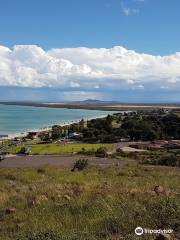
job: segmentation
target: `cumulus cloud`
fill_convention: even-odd
[[[39,88],[44,87],[64,89],[80,91],[101,91],[131,89],[180,89],[180,52],[167,56],[156,56],[140,53],[118,46],[109,49],[103,48],[87,48],[83,47],[75,48],[71,48],[53,49],[46,51],[39,47],[34,45],[18,45],[10,49],[0,45],[0,86],[13,86]]]

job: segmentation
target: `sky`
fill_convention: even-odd
[[[88,98],[104,100],[114,100],[122,102],[180,102],[180,27],[180,0],[174,0],[49,0],[0,0],[0,100],[54,101],[84,100]]]

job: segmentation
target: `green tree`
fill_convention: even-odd
[[[62,127],[57,125],[54,125],[52,128],[52,139],[55,140],[59,139],[62,135]]]

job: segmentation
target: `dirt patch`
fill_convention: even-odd
[[[56,166],[64,168],[72,168],[74,162],[80,158],[87,158],[87,156],[78,155],[70,156],[52,156],[48,155],[44,156],[38,156],[40,155],[36,156],[16,156],[7,158],[4,160],[0,162],[0,168],[29,168],[27,167],[33,168],[31,167],[36,168],[47,165],[54,166]],[[103,167],[106,167],[116,165],[121,166],[119,165],[123,165],[126,163],[124,161],[120,161],[115,159],[101,158],[92,157],[88,157],[89,163],[91,165],[95,165]]]

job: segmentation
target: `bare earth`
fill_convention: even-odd
[[[86,158],[89,160],[89,164],[92,165],[96,165],[102,167],[106,167],[110,166],[117,165],[123,166],[125,163],[124,161],[120,161],[116,159],[100,158],[93,157],[89,156],[82,156],[78,155],[70,156],[53,156],[43,155],[41,156],[15,156],[7,158],[4,160],[0,162],[0,168],[36,168],[48,165],[53,166],[55,166],[65,168],[72,168],[74,162],[80,158]]]

